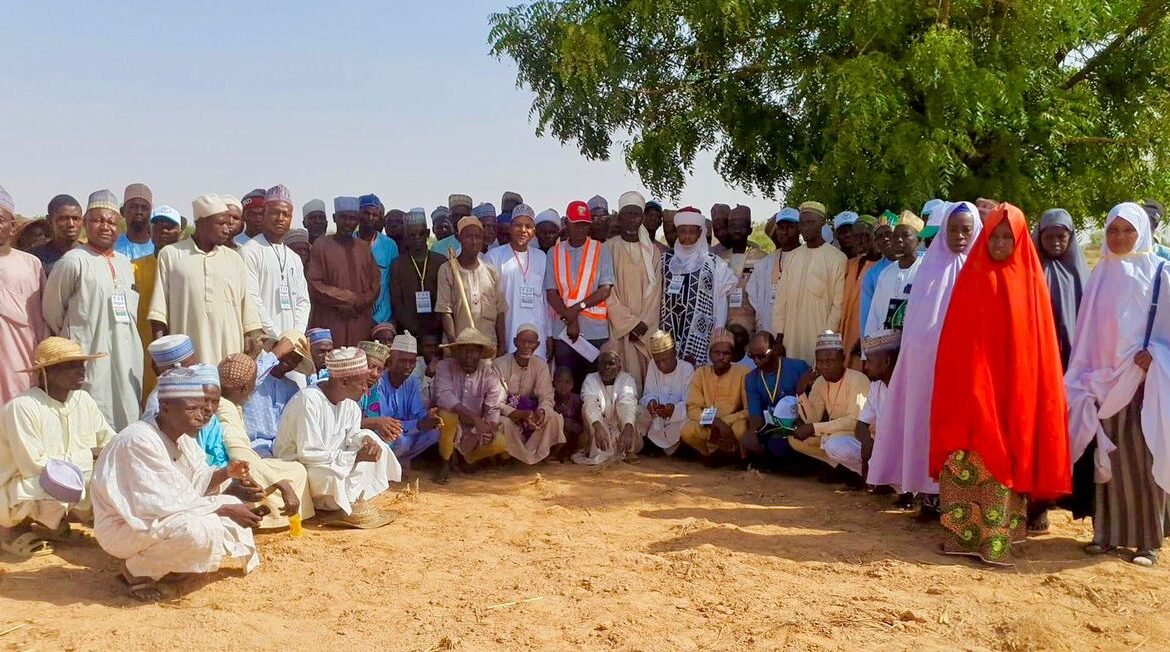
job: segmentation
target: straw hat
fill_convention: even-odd
[[[352,504],[350,513],[334,522],[335,524],[360,529],[376,529],[384,526],[396,520],[397,513],[389,510],[383,511],[372,502],[367,500],[358,500]]]
[[[33,366],[22,371],[27,372],[36,372],[51,366],[76,361],[88,361],[105,357],[105,353],[87,355],[83,353],[80,344],[66,338],[51,336],[40,342],[34,350],[33,359]]]
[[[441,346],[444,349],[451,349],[463,345],[478,346],[484,349],[484,355],[489,358],[494,357],[496,350],[496,346],[495,341],[489,338],[474,328],[468,327],[459,333],[455,341]]]
[[[276,341],[287,340],[293,345],[293,352],[300,356],[301,360],[295,369],[296,372],[309,376],[316,373],[316,369],[310,349],[309,341],[305,334],[296,330],[289,330],[282,333]]]

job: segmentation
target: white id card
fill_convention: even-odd
[[[518,289],[520,290],[520,304],[521,308],[528,309],[536,308],[537,293],[536,289],[530,286],[522,286]]]
[[[281,284],[278,288],[280,310],[292,310],[292,300],[290,288],[285,284]]]
[[[130,317],[127,304],[127,298],[124,290],[117,288],[111,296],[111,302],[116,323],[121,323],[123,324],[130,323]]]
[[[421,291],[415,292],[416,310],[419,314],[426,314],[432,312],[431,292],[423,290],[425,291]]]
[[[678,276],[673,276],[667,288],[667,293],[669,294],[676,295],[681,293],[684,277],[680,275]]]
[[[771,410],[769,410],[764,412],[764,419],[767,425],[774,426],[779,426],[780,424],[779,420]]]
[[[699,422],[701,426],[710,426],[715,420],[717,411],[715,407],[709,407],[702,410]]]
[[[734,288],[729,295],[729,308],[741,308],[743,305],[743,288]]]

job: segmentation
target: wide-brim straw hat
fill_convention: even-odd
[[[494,340],[486,336],[476,329],[468,327],[459,333],[454,342],[440,346],[444,349],[451,349],[460,346],[468,345],[473,346],[478,346],[484,349],[486,357],[494,357],[496,350],[496,344]]]
[[[79,343],[73,341],[66,338],[51,336],[40,342],[34,350],[33,359],[33,366],[22,371],[32,373],[55,365],[78,361],[88,361],[105,357],[106,353],[90,354],[84,354]]]
[[[396,520],[397,513],[390,511],[385,511],[376,506],[372,501],[360,500],[352,504],[350,513],[334,522],[334,524],[359,529],[376,529],[384,526]]]
[[[316,369],[311,352],[308,340],[305,334],[296,330],[288,330],[281,334],[280,339],[286,339],[292,343],[294,352],[301,356],[301,361],[295,369],[295,371],[304,375],[310,376],[316,373]]]

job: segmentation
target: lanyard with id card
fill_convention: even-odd
[[[680,275],[676,275],[672,277],[667,289],[667,293],[673,295],[677,295],[681,293],[683,285],[684,276]]]
[[[520,295],[520,306],[524,309],[532,309],[536,307],[537,295],[537,289],[530,286],[523,285],[519,287]]]
[[[743,307],[743,288],[735,288],[730,292],[729,299],[729,307],[737,309]]]
[[[712,425],[716,417],[717,411],[716,407],[712,406],[704,409],[701,414],[699,422],[701,426],[708,426]]]
[[[127,297],[124,289],[117,286],[111,296],[111,303],[116,323],[125,324],[130,323],[130,315],[128,309]]]
[[[281,310],[287,311],[293,309],[291,291],[286,281],[282,281],[278,287],[279,303]]]
[[[415,292],[416,311],[420,314],[428,314],[432,312],[431,292],[424,290]]]

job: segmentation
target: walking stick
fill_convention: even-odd
[[[471,311],[469,300],[463,283],[460,271],[461,267],[452,249],[447,250],[448,261],[451,266],[455,283],[467,316],[470,327],[475,328],[475,321]],[[458,336],[458,331],[455,335]]]

